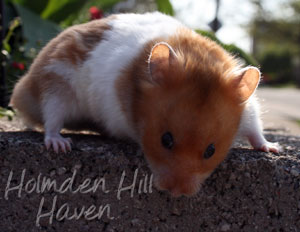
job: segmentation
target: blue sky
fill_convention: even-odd
[[[218,38],[225,43],[233,43],[249,52],[251,51],[251,44],[252,42],[246,30],[246,25],[254,15],[256,10],[252,3],[248,0],[221,0],[221,6],[219,14],[219,18],[222,22],[223,26],[217,33]],[[207,25],[215,17],[215,0],[170,0],[176,13],[177,18],[191,28],[209,29]],[[287,0],[264,0],[264,6],[271,14],[282,17],[288,13],[288,9],[281,8],[283,3],[287,2]]]

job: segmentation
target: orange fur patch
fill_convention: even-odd
[[[76,65],[80,63],[86,59],[88,54],[94,47],[97,44],[101,41],[104,30],[109,30],[109,27],[107,23],[113,17],[111,17],[100,20],[95,20],[85,24],[77,25],[71,27],[66,30],[59,36],[52,41],[50,46],[48,50],[48,55],[49,59],[57,60],[68,61],[73,64]],[[54,48],[56,49],[51,49],[50,47]]]
[[[228,88],[226,78],[234,69],[237,65],[237,61],[219,46],[215,43],[184,28],[179,34],[166,40],[158,39],[147,44],[142,52],[120,79],[117,86],[119,91],[119,98],[129,119],[133,119],[132,123],[138,131],[145,154],[152,168],[153,172],[157,174],[159,186],[164,189],[172,190],[185,194],[193,194],[199,189],[199,182],[195,181],[196,176],[204,176],[213,171],[216,167],[226,156],[238,128],[242,111],[244,106],[235,103],[228,93],[233,90]],[[178,57],[177,64],[172,66],[164,77],[165,81],[161,84],[153,83],[151,79],[147,61],[152,48],[154,44],[162,41],[167,42],[174,50]],[[170,151],[161,145],[161,137],[167,131],[171,132],[174,138],[174,146]],[[216,153],[208,160],[204,159],[203,154],[210,143],[215,143]]]

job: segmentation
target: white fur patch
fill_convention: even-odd
[[[121,105],[116,92],[115,85],[117,78],[122,75],[122,70],[126,69],[133,60],[141,51],[146,43],[158,37],[166,38],[175,33],[178,28],[183,25],[171,17],[156,12],[142,15],[134,14],[127,14],[117,15],[116,18],[109,22],[111,29],[104,32],[103,39],[90,54],[90,58],[83,64],[84,73],[82,73],[81,78],[84,78],[88,83],[88,89],[79,91],[88,91],[88,103],[91,114],[94,120],[105,123],[103,124],[112,135],[135,137],[132,128],[129,126],[124,114],[121,109]]]
[[[48,73],[53,73],[59,76],[69,84],[71,85],[76,95],[71,97],[74,101],[64,104],[65,111],[65,115],[64,119],[69,120],[79,120],[83,118],[89,118],[89,109],[87,103],[87,99],[88,97],[87,92],[89,85],[86,78],[86,74],[85,70],[81,67],[72,64],[66,61],[50,60],[50,63],[43,68]],[[56,98],[52,94],[47,94],[47,101],[48,99]],[[64,92],[60,90],[61,95],[63,96]],[[64,90],[67,92],[70,90]],[[44,102],[43,105],[47,105]],[[63,99],[59,100],[62,101]]]
[[[50,60],[50,63],[44,67],[44,70],[47,72],[52,72],[58,75],[63,77],[67,80],[70,80],[73,75],[79,70],[76,70],[76,67],[68,62],[64,61]]]
[[[258,102],[256,96],[251,96],[247,102],[245,106],[245,108],[243,112],[241,121],[240,130],[243,134],[247,134],[247,132],[252,130],[256,128],[261,128],[260,113],[260,107]]]

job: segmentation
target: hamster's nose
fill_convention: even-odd
[[[171,179],[165,180],[167,179],[161,180],[162,179],[158,180],[155,183],[155,184],[158,189],[168,191],[173,195],[172,192],[173,189],[175,189],[174,186],[175,188],[175,184],[173,180]]]
[[[198,191],[198,189],[193,186],[189,186],[185,185],[186,186],[181,186],[178,188],[176,187],[169,190],[173,198],[174,197],[179,197],[183,195],[189,197],[195,195]]]
[[[174,189],[169,189],[169,191],[171,195],[171,196],[176,198],[181,196],[186,194],[181,193],[179,190],[180,189],[172,188]]]
[[[197,192],[195,188],[194,188],[188,184],[179,184],[174,181],[170,181],[166,182],[162,183],[164,184],[159,184],[158,188],[162,190],[168,190],[172,197],[179,197],[183,195],[188,196],[190,196],[196,193]]]

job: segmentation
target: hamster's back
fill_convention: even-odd
[[[82,73],[88,73],[88,77],[81,75],[84,79],[84,82],[88,81],[90,83],[87,93],[87,104],[90,110],[92,118],[96,120],[100,119],[106,122],[109,131],[114,131],[114,128],[120,128],[120,131],[131,131],[126,120],[119,101],[115,86],[116,81],[139,55],[144,50],[144,46],[149,42],[156,39],[165,40],[174,35],[179,28],[184,26],[173,18],[157,12],[142,15],[136,14],[124,14],[116,15],[108,24],[110,28],[103,33],[103,40],[97,45],[83,65]],[[79,88],[77,92],[82,92],[82,88]],[[116,127],[116,122],[119,122],[119,126]],[[147,63],[147,59],[143,61]],[[98,104],[95,106],[94,102]]]
[[[115,81],[121,75],[124,70],[143,49],[143,47],[147,42],[157,38],[166,39],[175,33],[182,24],[173,18],[157,12],[140,15],[138,14],[124,14],[114,15],[105,19],[97,20],[85,24],[73,26],[63,32],[46,45],[32,64],[28,73],[22,78],[14,92],[12,98],[12,103],[14,107],[34,124],[40,123],[45,121],[45,104],[55,92],[56,97],[61,96],[67,103],[64,109],[68,119],[77,121],[86,116],[93,121],[112,122],[111,128],[119,122],[119,127],[124,131],[129,131],[128,127],[120,106],[115,88]],[[28,86],[34,86],[29,89]]]

